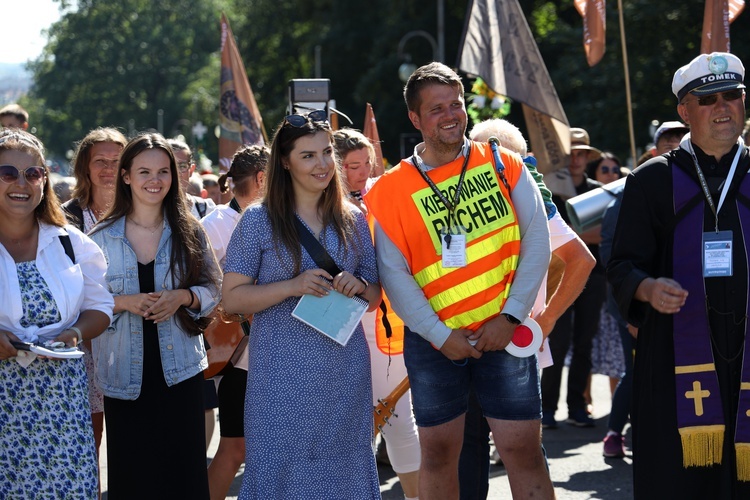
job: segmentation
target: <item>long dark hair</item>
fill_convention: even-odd
[[[176,284],[175,289],[186,289],[194,285],[205,284],[202,279],[206,266],[203,249],[207,246],[207,239],[201,225],[189,211],[177,172],[176,162],[171,148],[164,137],[154,132],[137,136],[126,145],[121,154],[120,161],[120,174],[117,178],[114,203],[108,212],[92,231],[92,233],[106,228],[122,217],[129,215],[133,212],[133,200],[131,186],[125,183],[122,173],[130,171],[135,157],[147,150],[154,149],[163,151],[169,158],[172,182],[162,204],[162,210],[171,229],[171,248],[170,271]],[[179,308],[175,314],[177,322],[188,335],[198,335],[211,323],[209,318],[192,319],[184,308]],[[208,279],[217,286],[212,275]]]
[[[328,122],[308,119],[302,127],[293,127],[285,121],[280,124],[272,141],[270,158],[267,169],[267,179],[265,195],[262,203],[267,209],[275,242],[280,242],[292,254],[294,261],[294,275],[298,274],[301,268],[301,254],[300,239],[295,222],[295,198],[291,175],[283,166],[282,160],[288,158],[299,138],[321,132],[326,134],[333,147],[332,132]],[[340,171],[337,164],[334,169],[333,177],[317,203],[322,213],[322,220],[324,227],[330,224],[334,226],[340,243],[346,248],[352,243],[357,245],[352,236],[356,234],[354,213],[345,205],[346,195]]]

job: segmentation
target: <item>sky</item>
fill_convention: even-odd
[[[59,3],[49,0],[0,0],[3,13],[3,28],[0,32],[0,63],[23,63],[40,55],[46,43],[46,37],[41,34],[42,30],[47,28],[60,18]]]

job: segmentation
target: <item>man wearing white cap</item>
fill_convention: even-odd
[[[743,238],[750,234],[750,154],[739,138],[744,125],[744,68],[739,58],[729,53],[703,54],[675,72],[672,89],[678,100],[677,112],[690,130],[677,149],[648,161],[628,177],[607,273],[623,317],[639,329],[635,358],[632,412],[635,498],[750,498],[750,360],[748,326],[748,245]]]
[[[679,121],[665,121],[657,129],[654,135],[654,141],[655,145],[653,149],[653,156],[657,156],[668,152],[678,147],[685,134],[689,131],[689,127]]]

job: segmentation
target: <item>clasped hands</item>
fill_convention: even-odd
[[[347,271],[342,271],[333,278],[329,273],[322,269],[311,269],[303,272],[292,280],[294,287],[294,296],[300,296],[308,294],[320,297],[328,295],[329,291],[333,289],[350,298],[356,295],[364,293],[367,287],[365,283]]]
[[[125,309],[132,313],[154,321],[155,323],[159,323],[169,320],[181,306],[188,307],[193,300],[192,293],[187,289],[178,289],[176,290],[163,290],[159,292],[141,293],[129,295],[125,305]]]
[[[475,331],[465,329],[454,329],[440,349],[445,356],[452,360],[461,360],[471,357],[477,359],[481,357],[483,352],[503,350],[512,340],[516,325],[507,320],[506,316],[500,315],[488,321]],[[468,341],[477,341],[473,347]]]

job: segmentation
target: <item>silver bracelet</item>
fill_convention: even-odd
[[[67,328],[67,330],[71,330],[77,333],[78,344],[80,344],[84,341],[82,331],[77,327],[74,326]]]

